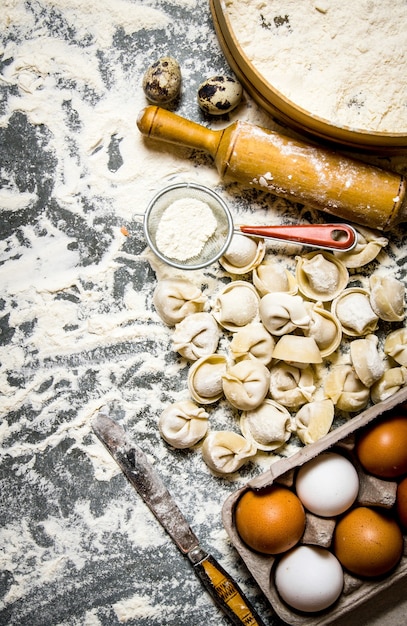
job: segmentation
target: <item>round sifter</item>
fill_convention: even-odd
[[[210,265],[226,253],[234,234],[288,242],[324,249],[345,251],[353,248],[357,242],[357,233],[352,226],[340,223],[329,224],[279,225],[241,225],[235,228],[229,208],[220,196],[209,188],[193,183],[179,183],[164,188],[154,196],[148,205],[143,220],[144,233],[148,244],[157,257],[171,266],[184,270],[201,269]]]
[[[201,269],[208,266],[220,258],[226,251],[232,239],[234,226],[231,214],[228,207],[219,195],[210,189],[196,183],[178,183],[165,188],[154,196],[147,207],[143,223],[145,236],[149,246],[160,259],[171,266],[181,269]]]

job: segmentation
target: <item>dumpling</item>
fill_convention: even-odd
[[[308,337],[312,337],[316,342],[323,358],[331,355],[340,345],[342,338],[342,327],[339,321],[333,313],[325,309],[321,302],[313,303],[309,301],[306,305],[310,318],[310,323],[307,329],[304,330],[304,334]]]
[[[254,443],[247,440],[240,434],[230,431],[211,431],[205,439],[202,446],[202,455],[205,462],[209,468],[218,473],[225,474],[231,474],[238,470],[252,458],[256,455],[257,449]]]
[[[186,359],[193,361],[216,352],[220,337],[220,332],[217,322],[211,314],[206,312],[199,312],[189,315],[176,325],[172,338],[173,344],[173,349]]]
[[[331,399],[326,399],[322,400],[315,400],[304,405],[300,408],[295,417],[295,426],[297,435],[303,444],[309,444],[314,443],[326,435],[329,431],[332,425],[334,417],[334,405]]]
[[[378,336],[371,334],[362,339],[356,339],[351,342],[350,347],[350,352],[352,363],[358,377],[366,387],[371,387],[384,373],[384,367],[383,360],[378,351]]]
[[[336,258],[332,253],[324,251],[322,252],[313,252],[301,257],[297,257],[296,278],[300,290],[304,295],[312,300],[326,302],[334,299],[347,285],[349,278],[348,271],[341,261]]]
[[[278,341],[273,352],[273,359],[281,360],[294,366],[294,367],[303,368],[311,364],[322,363],[322,359],[320,351],[316,342],[313,337],[307,337],[299,335],[294,335],[288,334],[282,336]]]
[[[392,396],[394,394],[405,385],[407,384],[407,368],[403,366],[398,367],[393,367],[386,370],[379,380],[374,383],[371,388],[371,399],[374,404],[381,402]]]
[[[391,322],[402,321],[405,316],[405,287],[403,283],[390,275],[372,275],[370,278],[370,301],[372,308],[380,319]]]
[[[370,391],[357,376],[355,371],[350,364],[343,364],[334,367],[327,375],[324,387],[325,395],[330,398],[338,409],[347,412],[355,412],[363,409],[367,406],[370,396]]]
[[[230,244],[225,254],[218,260],[225,270],[233,274],[245,274],[253,270],[263,260],[266,250],[265,240],[261,238],[252,238],[242,234],[236,233],[233,236]]]
[[[222,289],[216,298],[212,310],[212,314],[221,326],[230,331],[235,331],[248,324],[259,320],[259,303],[260,299],[253,285],[245,281],[232,281]]]
[[[270,376],[268,368],[259,360],[252,356],[248,358],[240,361],[228,368],[222,377],[224,395],[233,407],[242,410],[249,410],[258,407],[264,400],[268,392]]]
[[[261,322],[254,322],[243,327],[234,334],[230,346],[231,354],[235,361],[239,361],[249,356],[250,354],[258,359],[267,366],[272,361],[272,353],[276,342]]]
[[[164,409],[160,416],[158,424],[160,434],[167,443],[176,448],[183,449],[191,447],[197,444],[207,434],[209,414],[203,409],[190,400],[181,400],[170,405]]]
[[[334,254],[348,268],[359,268],[373,261],[384,247],[388,245],[388,239],[376,231],[357,225],[353,226],[357,232],[357,243],[351,250],[343,252],[339,251],[335,251]]]
[[[287,293],[276,292],[264,295],[261,299],[259,308],[260,318],[264,325],[271,334],[279,336],[293,332],[297,328],[305,329],[309,327],[310,319],[303,300],[299,295],[291,295]]]
[[[393,331],[386,337],[384,345],[384,352],[391,357],[399,364],[407,367],[407,328],[403,327]]]
[[[372,308],[370,301],[370,291],[357,287],[345,289],[332,303],[332,313],[337,317],[341,324],[343,333],[350,336],[362,336],[374,332],[378,325],[379,318]]]
[[[291,415],[287,409],[273,400],[266,398],[262,404],[255,409],[243,412],[240,421],[240,428],[242,433],[245,438],[253,442],[259,450],[267,451],[271,451],[279,448],[288,441],[292,433],[293,428]]]
[[[188,372],[188,389],[193,399],[200,404],[210,404],[215,402],[220,399],[223,395],[222,378],[227,368],[227,359],[224,355],[215,353],[201,358],[194,362]]]
[[[169,326],[173,326],[183,320],[186,316],[203,310],[205,306],[207,299],[199,288],[187,279],[175,278],[173,279],[166,279],[158,282],[154,291],[153,298],[153,303],[158,314],[164,323]]]
[[[282,264],[276,262],[264,261],[253,270],[252,277],[253,283],[260,295],[264,297],[267,293],[278,292],[288,293],[292,295],[296,294],[298,290],[298,286],[294,277]]]
[[[272,399],[288,408],[295,409],[306,403],[311,401],[316,388],[314,384],[314,373],[311,367],[299,368],[283,362],[279,362],[270,369],[270,394]]]

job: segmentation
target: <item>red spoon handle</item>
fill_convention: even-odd
[[[250,235],[287,241],[324,248],[343,251],[349,250],[354,247],[357,241],[357,234],[354,228],[346,224],[339,223],[337,224],[297,225],[269,226],[243,225],[239,227],[241,232]]]

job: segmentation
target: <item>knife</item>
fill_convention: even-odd
[[[99,413],[92,423],[93,431],[105,446],[117,463],[124,474],[178,547],[183,555],[187,556],[195,572],[213,599],[229,618],[232,624],[250,626],[266,626],[236,583],[214,558],[201,547],[199,541],[158,474],[152,466],[143,451],[134,443],[130,441],[121,425],[105,414]],[[285,623],[276,616],[276,621],[271,622],[269,626],[280,626]]]

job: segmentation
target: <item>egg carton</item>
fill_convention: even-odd
[[[242,541],[237,531],[234,519],[235,505],[246,490],[264,488],[274,484],[292,487],[297,469],[308,461],[327,451],[345,451],[358,472],[360,485],[356,503],[362,506],[376,506],[388,509],[395,505],[397,485],[395,481],[379,479],[365,473],[357,461],[353,452],[356,433],[390,410],[407,401],[406,387],[384,401],[367,409],[330,433],[317,442],[306,446],[290,457],[274,462],[269,470],[249,481],[246,485],[230,495],[223,505],[222,514],[223,523],[231,541],[264,594],[279,617],[292,626],[318,626],[331,623],[386,589],[407,575],[407,538],[404,534],[404,550],[400,562],[390,575],[376,579],[361,579],[344,571],[344,585],[341,597],[330,607],[317,613],[302,613],[288,607],[280,598],[273,581],[273,566],[277,557],[255,552]],[[335,526],[335,519],[323,519],[306,511],[306,527],[300,543],[330,548]]]

